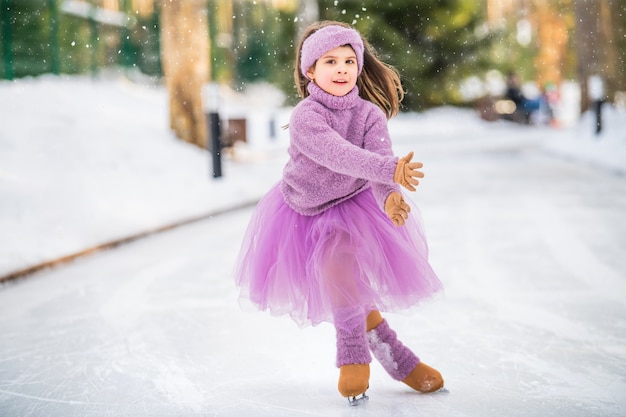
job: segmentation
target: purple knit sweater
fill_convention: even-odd
[[[385,115],[376,105],[360,97],[356,86],[348,95],[338,97],[327,93],[314,83],[309,83],[308,90],[310,95],[294,108],[289,125],[291,142],[288,150],[290,158],[285,167],[280,185],[281,192],[287,204],[298,213],[305,215],[316,215],[331,207],[356,195],[371,186],[375,197],[382,210],[387,195],[400,188],[392,181],[398,159],[393,154]]]

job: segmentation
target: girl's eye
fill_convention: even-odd
[[[333,59],[328,59],[326,62],[329,64],[335,64],[335,60]]]

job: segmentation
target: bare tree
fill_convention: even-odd
[[[164,74],[169,95],[170,113],[170,126],[177,136],[183,140],[205,148],[207,143],[207,129],[202,104],[201,88],[209,79],[209,39],[206,4],[206,0],[161,0],[161,26],[162,58]]]

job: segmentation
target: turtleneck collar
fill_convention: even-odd
[[[310,97],[326,106],[327,107],[334,110],[344,110],[356,106],[360,98],[358,94],[358,87],[356,86],[347,94],[344,96],[335,96],[326,92],[313,82],[310,82],[307,87]]]

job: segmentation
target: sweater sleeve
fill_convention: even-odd
[[[370,116],[372,120],[371,127],[367,132],[364,139],[364,148],[370,151],[383,155],[393,155],[392,145],[387,126],[387,120],[382,112],[372,112]],[[394,183],[391,184],[378,182],[372,182],[371,187],[375,198],[380,207],[384,212],[384,205],[387,198],[393,191],[400,191],[400,186]]]
[[[335,172],[374,182],[386,184],[393,184],[393,178],[398,158],[390,154],[385,155],[358,147],[343,138],[333,129],[329,126],[323,115],[309,108],[302,108],[293,114],[290,123],[291,143],[301,153],[315,162]],[[376,133],[370,130],[372,135]]]

